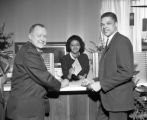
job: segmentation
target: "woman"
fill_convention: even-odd
[[[68,53],[67,55],[63,56],[62,60],[61,61],[61,66],[63,74],[62,78],[65,79],[65,78],[71,80],[69,81],[74,81],[83,79],[87,77],[89,70],[89,60],[87,55],[83,53],[85,49],[85,45],[83,41],[80,37],[76,35],[72,35],[72,36],[68,38],[66,45],[66,50]]]

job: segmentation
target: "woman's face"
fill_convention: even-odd
[[[71,52],[75,54],[79,52],[80,48],[81,47],[79,42],[77,40],[73,40],[70,44],[70,46]]]

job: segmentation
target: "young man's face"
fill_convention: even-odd
[[[101,25],[102,33],[106,36],[108,37],[113,34],[113,33],[117,31],[117,22],[115,22],[113,18],[109,17],[105,17],[101,19]]]
[[[43,48],[46,44],[47,38],[46,40],[47,33],[46,29],[44,27],[36,26],[32,32],[32,33],[29,34],[29,39],[31,40],[32,44],[38,48]]]

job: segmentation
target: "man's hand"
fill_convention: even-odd
[[[67,79],[65,79],[61,81],[61,88],[68,86],[69,86],[69,80]]]
[[[100,91],[101,87],[100,82],[98,81],[95,82],[89,85],[88,86],[89,89],[96,92]]]

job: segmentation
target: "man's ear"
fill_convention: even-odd
[[[28,36],[28,38],[31,40],[32,37],[30,33]]]
[[[115,25],[118,29],[118,22],[115,22]]]

